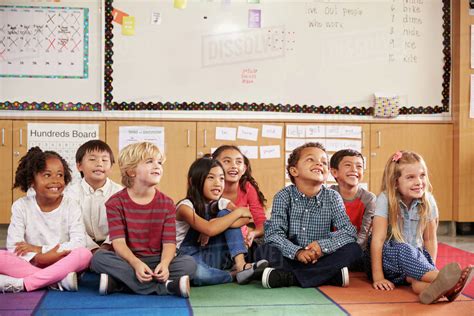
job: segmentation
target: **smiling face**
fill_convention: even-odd
[[[227,149],[222,152],[216,159],[223,165],[225,174],[225,181],[231,183],[238,182],[246,170],[246,166],[244,160],[244,158],[240,152],[234,149]]]
[[[363,161],[361,157],[355,156],[344,156],[340,162],[337,169],[332,168],[331,171],[332,174],[337,181],[340,186],[353,187],[357,186],[363,178]]]
[[[418,199],[422,197],[426,190],[427,182],[427,173],[425,168],[423,164],[419,162],[407,164],[400,166],[400,170],[401,174],[397,181],[397,189],[405,205],[409,206],[414,199]]]
[[[95,150],[86,152],[82,159],[80,163],[77,163],[77,169],[82,172],[87,183],[89,183],[92,187],[97,188],[102,187],[105,183],[110,172],[112,166],[110,156],[107,151],[99,151]]]
[[[319,148],[313,147],[307,147],[302,150],[298,161],[295,166],[291,167],[289,171],[294,178],[296,183],[304,181],[305,182],[309,181],[315,184],[320,184],[324,183],[327,179],[328,175],[328,158],[326,152],[325,152]]]
[[[156,185],[160,182],[163,173],[162,158],[160,157],[149,157],[141,161],[140,161],[134,171],[129,171],[129,175],[135,178],[133,185],[135,187],[137,186],[152,187]]]
[[[208,201],[214,201],[218,200],[221,196],[224,190],[225,182],[224,172],[222,168],[217,166],[212,168],[209,172],[204,181],[203,188],[203,194],[204,198]]]
[[[39,172],[35,174],[32,186],[36,193],[36,198],[38,202],[41,206],[48,206],[58,204],[61,200],[63,191],[65,186],[64,173],[64,167],[60,159],[56,158],[48,158],[46,161],[46,165],[44,170]]]

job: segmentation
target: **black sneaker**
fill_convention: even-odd
[[[255,279],[260,279],[262,276],[263,271],[268,267],[268,261],[263,259],[264,260],[260,260],[257,262],[251,263],[249,268],[241,271],[236,274],[236,277],[237,283],[241,285],[246,284]]]
[[[291,272],[287,272],[282,270],[278,270],[273,268],[267,268],[263,271],[262,280],[262,286],[265,288],[270,288],[287,287],[297,285],[297,283],[294,276]]]
[[[349,271],[347,267],[343,267],[328,283],[330,285],[338,286],[343,287],[348,287],[349,285]]]
[[[100,295],[106,295],[111,294],[115,292],[121,292],[123,288],[119,285],[118,281],[109,275],[104,273],[101,273],[100,277],[100,281],[99,290]]]
[[[190,294],[190,280],[188,275],[184,275],[178,279],[170,280],[169,279],[166,283],[166,288],[169,294],[179,296],[184,298],[188,298]]]

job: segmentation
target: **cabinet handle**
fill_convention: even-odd
[[[1,139],[2,137],[2,141],[1,145],[4,146],[5,146],[5,128],[2,128],[2,135]]]
[[[365,147],[365,133],[366,132],[362,131],[361,136],[362,140],[361,138],[361,148],[364,149]]]
[[[19,145],[20,147],[23,146],[23,131],[20,127],[19,132]]]
[[[204,129],[203,134],[203,139],[204,137],[203,143],[203,147],[207,147],[207,131],[208,130]]]
[[[381,132],[379,131],[377,131],[377,148],[380,148],[381,146]]]
[[[187,147],[190,147],[190,131],[191,130],[187,129]]]

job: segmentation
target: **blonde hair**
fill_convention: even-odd
[[[134,181],[134,176],[129,175],[129,172],[135,170],[138,164],[143,161],[149,158],[153,158],[157,157],[164,162],[165,158],[157,146],[152,143],[148,142],[142,142],[138,143],[129,144],[120,151],[118,159],[118,164],[120,169],[121,175],[121,181],[124,186],[128,188],[132,188]]]
[[[419,163],[422,165],[426,173],[426,184],[425,191],[422,196],[420,206],[418,212],[420,220],[417,230],[417,234],[422,240],[424,230],[427,224],[427,220],[432,211],[432,207],[427,196],[427,192],[432,192],[432,188],[428,176],[428,170],[425,162],[421,156],[415,152],[403,151],[399,151],[390,157],[385,167],[383,175],[381,191],[386,193],[388,201],[388,220],[390,231],[388,238],[393,238],[397,241],[402,242],[406,242],[403,236],[403,227],[399,224],[404,222],[399,219],[401,218],[399,200],[399,195],[397,189],[397,181],[401,175],[401,170],[404,165]]]

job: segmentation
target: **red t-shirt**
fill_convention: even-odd
[[[234,205],[241,207],[248,207],[251,213],[256,227],[258,228],[263,226],[266,220],[265,212],[263,206],[259,201],[257,192],[254,186],[248,181],[245,186],[246,192],[245,192],[238,187],[237,198]]]
[[[121,238],[125,238],[127,245],[130,249],[137,257],[141,257],[161,254],[162,247],[162,243],[176,243],[176,215],[175,206],[171,198],[157,190],[155,196],[151,202],[145,205],[141,205],[134,202],[130,197],[125,187],[124,189],[111,196],[109,200],[105,203],[109,228],[109,232],[110,240]]]

